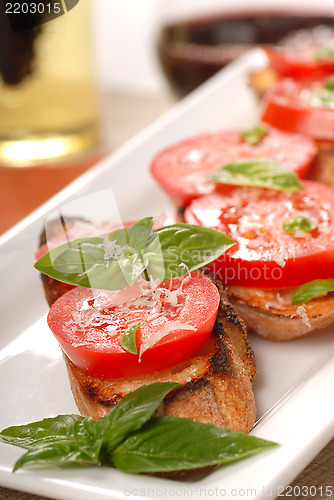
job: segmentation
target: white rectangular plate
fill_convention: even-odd
[[[57,345],[47,327],[45,317],[47,309],[37,272],[32,268],[39,235],[47,215],[70,201],[108,189],[112,189],[122,220],[132,220],[142,216],[157,215],[173,210],[168,199],[150,177],[148,167],[150,160],[161,148],[188,136],[213,130],[247,126],[257,121],[257,102],[247,83],[247,73],[265,63],[263,52],[253,51],[224,70],[180,103],[163,117],[115,153],[104,160],[0,238],[1,294],[0,382],[0,429],[59,414],[77,412],[70,392],[64,365]],[[91,500],[139,497],[148,499],[178,496],[195,499],[216,496],[229,496],[252,499],[275,497],[280,490],[294,478],[332,437],[334,425],[334,401],[332,394],[334,371],[333,331],[323,331],[314,336],[287,343],[273,343],[251,336],[250,340],[255,352],[259,372],[254,385],[259,420],[253,432],[257,436],[280,442],[279,447],[242,462],[218,469],[205,478],[184,483],[152,477],[129,475],[110,468],[94,468],[59,471],[44,470],[11,472],[14,463],[23,451],[0,443],[0,484],[6,486],[60,499]],[[82,214],[88,216],[94,207],[88,203],[88,213]]]

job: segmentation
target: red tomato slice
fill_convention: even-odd
[[[205,179],[206,174],[217,169],[228,162],[250,158],[268,158],[278,162],[284,167],[295,172],[301,177],[305,175],[317,152],[317,149],[313,141],[298,134],[288,134],[275,130],[270,130],[266,136],[256,145],[252,145],[241,139],[241,131],[225,131],[199,136],[179,143],[163,151],[155,157],[151,165],[151,171],[152,175],[178,206],[187,206],[194,199],[202,195],[211,193],[218,189],[222,190],[222,185],[218,188],[215,183],[210,182]]]
[[[94,376],[107,379],[123,377],[133,377],[155,372],[175,365],[187,359],[201,348],[209,338],[215,322],[220,299],[218,290],[214,284],[200,273],[195,271],[188,277],[182,277],[161,283],[152,293],[146,284],[146,295],[140,288],[138,281],[133,287],[118,291],[98,290],[78,287],[66,293],[55,302],[48,315],[48,323],[63,350],[76,366]],[[140,323],[136,336],[138,355],[131,354],[120,346],[120,338],[128,327]]]
[[[317,81],[307,84],[289,79],[284,79],[279,82],[268,92],[266,96],[262,113],[262,120],[271,125],[287,132],[298,132],[304,134],[317,140],[334,140],[334,109],[312,106],[310,103],[311,94],[320,90],[323,86],[323,82]]]
[[[291,193],[252,188],[236,188],[230,195],[215,194],[196,199],[185,211],[185,221],[216,229],[230,236],[237,243],[220,258],[209,266],[224,283],[257,288],[269,288],[292,287],[319,278],[329,278],[334,276],[334,188],[311,181],[303,181],[303,190]],[[319,226],[311,232],[300,232],[293,235],[283,231],[283,225],[286,220],[297,215],[301,215],[317,222]]]
[[[317,54],[320,49],[322,44],[311,43],[301,47],[288,47],[281,49],[271,47],[265,48],[269,61],[270,66],[282,77],[290,77],[297,79],[308,77],[321,78],[330,75],[334,73],[334,57],[322,58],[317,58]]]

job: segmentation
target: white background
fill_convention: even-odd
[[[103,89],[112,88],[121,90],[125,92],[133,92],[159,94],[167,88],[157,59],[155,47],[157,34],[160,23],[160,16],[162,12],[164,0],[92,0],[93,14],[93,25],[95,37],[95,46],[96,60],[99,82]]]

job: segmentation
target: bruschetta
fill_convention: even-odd
[[[188,417],[200,422],[207,422],[236,431],[249,432],[254,424],[256,416],[256,408],[252,385],[256,370],[254,355],[248,342],[245,324],[230,303],[220,282],[211,275],[206,277],[200,270],[161,284],[138,282],[119,291],[96,290],[74,286],[42,274],[42,280],[47,300],[51,307],[48,317],[48,322],[62,349],[73,395],[79,410],[82,414],[97,419],[103,416],[128,393],[141,386],[157,381],[175,381],[184,385],[166,398],[159,412],[165,415]],[[56,221],[48,233],[52,236],[47,248],[52,249],[57,242],[62,243],[70,238],[70,234],[77,236],[83,233],[80,228],[74,229],[77,222],[75,218],[67,223],[67,234],[63,234],[64,227]],[[133,336],[136,347],[135,352],[130,352],[120,340],[130,324],[129,331],[134,327]],[[45,236],[43,232],[37,257],[42,257],[47,250]]]
[[[189,223],[196,223],[219,230],[231,236],[238,244],[226,252],[223,256],[210,265],[211,269],[226,286],[227,296],[236,308],[249,329],[270,340],[279,341],[290,340],[313,332],[334,322],[334,297],[331,290],[309,300],[293,302],[293,295],[300,286],[332,278],[334,274],[334,190],[329,186],[311,181],[303,181],[301,190],[289,193],[275,190],[252,188],[236,188],[228,194],[215,194],[197,199],[185,210],[185,220]]]

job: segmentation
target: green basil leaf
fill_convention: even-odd
[[[138,324],[133,325],[127,329],[125,331],[121,337],[120,338],[120,344],[123,348],[123,349],[132,354],[137,354],[136,335],[137,331],[140,327],[140,323],[136,323]]]
[[[83,417],[76,415],[62,415],[21,426],[13,426],[3,430],[0,435],[0,441],[22,447],[28,450],[15,464],[14,470],[30,465],[47,465],[59,467],[74,465],[94,465],[102,463],[112,463],[111,451],[117,446],[131,433],[138,430],[151,417],[167,394],[181,384],[165,382],[143,386],[127,395],[103,418],[97,421],[90,417]]]
[[[227,164],[216,171],[212,172],[207,175],[207,179],[214,182],[219,183],[243,186],[247,186],[258,187],[282,191],[294,192],[303,189],[295,173],[285,169],[273,160],[263,158],[261,159],[246,159]]]
[[[318,226],[318,222],[316,220],[310,219],[300,215],[289,218],[283,224],[283,231],[290,234],[294,234],[299,231],[304,232],[310,232],[314,230]]]
[[[268,129],[263,125],[257,125],[246,130],[241,134],[242,138],[250,144],[253,145],[257,145],[262,139],[262,138],[266,136],[268,132]]]
[[[153,218],[147,218],[130,227],[117,230],[111,233],[107,240],[102,238],[85,238],[74,240],[51,250],[34,265],[39,271],[55,279],[74,285],[95,288],[116,290],[124,288],[127,284],[132,285],[143,272],[147,279],[151,276],[155,279],[163,280],[183,275],[190,271],[200,268],[218,257],[235,243],[228,237],[214,230],[194,225],[180,224],[164,227],[152,232]]]
[[[152,217],[148,217],[140,220],[136,223],[131,226],[126,226],[111,232],[107,239],[110,241],[115,241],[121,248],[126,247],[130,253],[134,250],[139,252],[145,249],[148,240],[153,230],[154,218]]]
[[[116,290],[124,288],[127,283],[118,261],[115,260],[111,261],[105,258],[105,247],[103,238],[92,237],[77,239],[52,249],[35,263],[35,268],[41,272],[55,279],[69,284],[74,285],[92,288],[102,288]]]
[[[106,248],[111,245],[112,255],[114,254],[115,244],[121,249],[123,250],[123,255],[114,255],[116,258],[121,270],[123,273],[128,285],[132,286],[147,267],[148,263],[143,257],[142,252],[146,246],[152,232],[154,222],[154,218],[148,217],[141,220],[129,227],[125,227],[114,231],[109,235],[108,240],[104,242]]]
[[[220,464],[226,464],[254,454],[277,445],[275,443],[240,433],[234,433],[226,429],[218,428],[211,424],[198,423],[189,419],[172,417],[158,417],[150,420],[138,431],[131,435],[119,446],[113,451],[113,462],[116,467],[126,472],[135,473],[151,473],[195,469]]]
[[[291,298],[291,304],[294,305],[310,302],[314,298],[318,297],[324,294],[334,291],[334,279],[318,279],[304,284],[299,287],[294,293]]]
[[[0,436],[0,441],[17,446],[27,448],[37,442],[42,440],[46,440],[51,437],[57,436],[63,438],[72,435],[72,430],[74,423],[78,421],[80,422],[85,418],[78,415],[59,415],[56,417],[43,419],[43,420],[31,423],[26,425],[14,426],[9,427],[1,431]]]
[[[119,265],[128,285],[132,286],[143,272],[147,268],[148,262],[144,260],[140,254],[136,253],[135,254],[123,259],[119,260]]]
[[[65,467],[76,465],[95,465],[99,464],[99,460],[95,460],[91,455],[91,448],[85,449],[80,449],[77,444],[73,439],[55,439],[51,442],[38,442],[28,448],[28,451],[18,459],[14,466],[13,470],[14,472],[23,467],[30,466],[42,466]],[[100,448],[101,443],[95,443],[95,447]]]
[[[334,77],[332,77],[328,79],[325,84],[325,89],[330,91],[334,91]],[[333,58],[334,56],[334,48],[333,50]]]
[[[16,463],[14,467],[14,471],[24,466],[33,464],[38,465],[46,464],[51,465],[58,466],[98,464],[100,460],[100,453],[103,442],[103,437],[99,431],[98,423],[91,417],[83,417],[75,415],[61,415],[56,417],[47,419],[22,426],[10,427],[2,431],[0,437],[1,441],[26,448],[28,450]]]
[[[75,239],[51,250],[35,263],[35,268],[41,272],[53,278],[66,283],[79,286],[116,290],[124,288],[127,284],[132,285],[146,268],[148,263],[142,256],[142,251],[145,247],[152,231],[154,219],[150,217],[141,220],[132,226],[115,230],[106,238],[91,237]]]
[[[83,420],[75,422],[71,430],[71,436],[74,443],[74,448],[76,447],[86,455],[92,463],[98,463],[100,459],[100,453],[104,440],[104,434],[103,430],[97,421],[90,417],[84,417]]]
[[[315,53],[314,58],[316,61],[320,61],[334,58],[334,46],[332,46],[328,45],[330,46],[325,46],[321,48]]]
[[[210,262],[221,256],[224,252],[235,244],[233,240],[227,236],[215,230],[199,226],[182,223],[163,227],[155,232],[159,240],[159,244],[163,258],[164,271],[164,275],[163,279],[180,276],[204,266]],[[143,254],[148,257],[150,262],[154,260],[154,252],[151,251],[151,246],[149,245]],[[154,241],[155,247],[157,242]]]
[[[131,433],[139,429],[144,423],[150,419],[168,393],[181,386],[181,384],[169,382],[157,383],[142,386],[136,390],[128,394],[103,418],[98,421],[99,428],[104,437],[103,454],[103,461],[107,463],[111,461],[110,452],[117,446]]]

